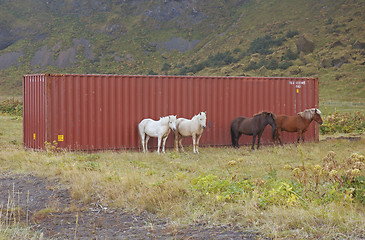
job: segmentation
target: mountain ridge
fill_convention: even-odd
[[[1,2],[0,33],[0,92],[5,93],[20,94],[22,74],[49,72],[61,73],[150,74],[179,75],[203,75],[320,77],[320,95],[322,100],[364,101],[365,85],[364,72],[364,7],[361,0],[324,1],[282,0],[233,0],[221,1],[195,0],[134,1],[120,0],[51,2],[45,0],[13,1]],[[303,51],[304,44],[313,44],[309,51]],[[344,90],[342,95],[336,96],[338,89]]]

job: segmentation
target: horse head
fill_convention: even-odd
[[[272,127],[273,133],[274,135],[274,131],[275,132],[277,128],[276,117],[274,113],[270,112],[265,112],[265,116],[269,125]]]
[[[322,118],[321,117],[321,111],[319,109],[315,108],[312,110],[314,110],[313,119],[315,121],[319,124],[321,125],[323,122]]]
[[[276,117],[274,113],[270,112],[261,112],[253,116],[260,116],[265,119],[265,127],[268,123],[272,128],[273,134],[273,138],[275,138],[275,136],[277,128]]]
[[[267,118],[269,123],[272,127],[274,129],[278,128],[277,127],[276,121],[276,117],[274,113],[270,112],[268,113],[267,114]]]
[[[174,132],[176,129],[176,115],[170,115],[169,117],[168,115],[169,121],[169,126]]]
[[[302,112],[300,112],[297,114],[304,118],[309,120],[313,120],[320,124],[320,126],[323,122],[322,118],[321,117],[321,112],[320,110],[316,108],[311,108],[313,109],[307,109]]]
[[[206,128],[206,112],[201,112],[197,115],[196,116],[201,127],[204,129]]]

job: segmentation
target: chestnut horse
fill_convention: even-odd
[[[293,116],[282,115],[278,115],[276,120],[277,124],[277,130],[275,138],[276,141],[277,139],[282,146],[281,135],[282,131],[293,132],[298,132],[297,144],[298,143],[299,143],[301,137],[303,142],[304,142],[304,134],[312,121],[314,120],[315,121],[321,125],[323,121],[321,117],[321,112],[320,110],[316,108],[311,108],[313,109],[307,109],[302,112],[299,112],[297,115]]]
[[[250,148],[254,149],[255,141],[258,135],[257,148],[259,150],[261,136],[265,128],[268,124],[272,127],[273,133],[273,138],[277,127],[275,119],[276,119],[275,115],[270,112],[259,112],[261,113],[255,114],[253,118],[238,117],[233,120],[231,124],[231,138],[233,147],[240,148],[238,143],[239,139],[242,134],[253,136],[252,147]]]

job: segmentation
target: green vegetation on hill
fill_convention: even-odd
[[[363,12],[365,8],[362,0],[319,1],[311,0],[241,0],[217,1],[199,0],[194,2],[173,0],[161,2],[143,0],[131,1],[79,1],[53,2],[38,0],[0,2],[0,95],[21,95],[21,76],[30,73],[57,72],[70,73],[139,74],[197,75],[268,76],[318,77],[320,81],[320,102],[365,102],[365,82],[364,47],[365,37]]]

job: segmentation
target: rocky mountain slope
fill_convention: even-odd
[[[158,1],[136,0],[76,0],[60,1],[38,0],[21,0],[17,1],[1,1],[0,9],[0,92],[8,94],[21,94],[21,76],[25,74],[49,72],[64,73],[141,74],[197,75],[235,75],[319,77],[321,90],[321,100],[352,101],[365,101],[365,65],[364,60],[365,30],[365,5],[362,0],[341,0],[337,1],[325,0],[227,0],[223,1],[201,0],[164,0]]]

